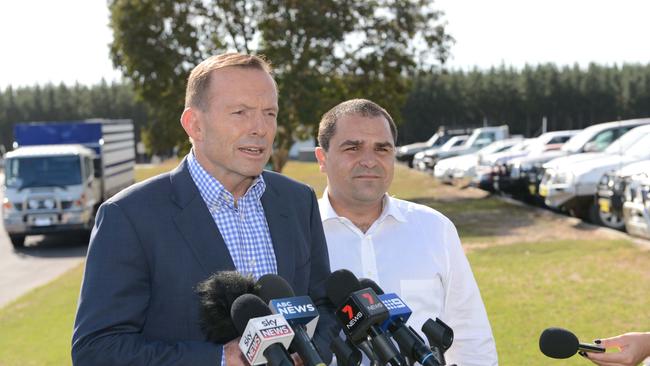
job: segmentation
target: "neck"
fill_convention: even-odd
[[[383,196],[377,201],[365,203],[353,202],[355,203],[348,203],[338,200],[328,193],[328,197],[331,205],[335,212],[340,216],[348,219],[365,234],[368,230],[381,214],[383,209]]]

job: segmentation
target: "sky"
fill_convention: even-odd
[[[550,62],[560,65],[580,64],[584,68],[591,62],[607,65],[627,63],[650,63],[650,29],[647,25],[650,1],[644,0],[435,0],[436,7],[445,12],[444,20],[448,23],[447,30],[456,39],[448,65],[454,69],[487,68],[503,64],[520,68],[527,64],[533,65]],[[88,85],[98,83],[104,77],[107,81],[120,80],[120,73],[114,69],[110,60],[108,46],[113,37],[108,26],[108,11],[105,0],[0,0],[0,89],[10,84],[16,86],[63,82],[70,85],[76,82]]]

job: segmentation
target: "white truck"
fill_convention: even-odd
[[[4,226],[14,247],[23,247],[27,235],[80,232],[87,233],[92,229],[96,210],[103,201],[134,182],[135,150],[133,124],[131,120],[87,120],[68,122],[37,122],[16,124],[14,130],[14,149],[5,155],[5,180],[2,187],[4,194],[2,213]]]

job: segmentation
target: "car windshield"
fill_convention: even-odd
[[[649,132],[641,132],[643,131],[649,129],[645,126],[640,129],[633,129],[629,131],[622,136],[607,147],[604,151],[606,153],[613,154],[617,154],[626,153],[626,150],[633,145],[647,134]]]
[[[431,136],[429,140],[427,140],[426,145],[431,147],[436,146],[440,146],[443,144],[443,140],[438,133],[435,133],[435,134]]]
[[[575,153],[579,152],[582,147],[594,136],[596,128],[586,128],[569,139],[561,148],[561,150],[566,152]]]
[[[639,158],[646,159],[650,158],[650,149],[647,147],[650,146],[650,131],[645,133],[642,137],[636,140],[637,141],[623,151],[625,155],[627,155]]]
[[[81,184],[81,169],[79,156],[70,156],[24,157],[19,157],[7,159],[5,169],[6,183],[7,187],[22,189],[32,187],[58,186],[62,187]]]

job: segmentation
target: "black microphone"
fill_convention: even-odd
[[[205,280],[199,283],[196,287],[196,293],[198,294],[200,302],[200,308],[199,319],[201,328],[206,336],[207,340],[219,344],[224,344],[238,337],[240,333],[236,329],[231,317],[231,308],[233,303],[240,295],[253,292],[255,284],[255,280],[250,276],[244,276],[238,272],[234,271],[223,271],[215,273]]]
[[[380,294],[379,298],[389,310],[389,317],[386,322],[385,325],[398,345],[403,356],[411,360],[413,360],[425,366],[440,366],[441,364],[421,338],[412,328],[406,325],[406,321],[412,312],[401,299],[395,294],[385,294],[378,284],[369,279],[362,279],[360,282],[362,286],[370,287]]]
[[[280,314],[273,315],[267,305],[258,297],[252,294],[243,294],[233,302],[231,312],[234,325],[241,335],[239,346],[244,356],[251,365],[259,365],[267,363],[271,366],[294,366],[292,359],[286,350],[294,336],[294,332],[284,318]]]
[[[454,334],[452,328],[450,327],[437,317],[435,321],[431,319],[426,320],[421,329],[427,338],[432,352],[435,357],[441,365],[445,365],[446,363],[444,356],[445,351],[453,344]]]
[[[332,273],[326,281],[326,289],[329,299],[337,306],[336,315],[342,324],[344,332],[353,343],[358,344],[369,338],[374,352],[378,357],[381,364],[389,363],[393,366],[402,366],[407,364],[386,333],[379,327],[389,316],[389,311],[379,299],[374,291],[370,288],[361,289],[359,281],[352,272],[342,269]]]
[[[593,344],[588,344],[580,343],[577,337],[571,332],[562,328],[552,327],[544,330],[540,336],[539,342],[539,346],[542,353],[550,358],[563,359],[568,358],[574,355],[579,351],[592,352],[596,352],[600,353],[605,352],[606,349]]]
[[[261,299],[269,304],[269,307],[273,313],[282,315],[290,325],[295,334],[294,338],[289,347],[289,351],[298,353],[306,366],[326,366],[312,341],[319,315],[316,307],[308,296],[300,296],[296,297],[293,290],[288,282],[278,275],[274,274],[268,274],[259,278],[256,284],[256,290]]]
[[[343,366],[360,366],[362,357],[360,351],[353,345],[349,339],[343,340],[338,335],[334,335],[330,344],[330,350],[335,354],[338,365]]]

